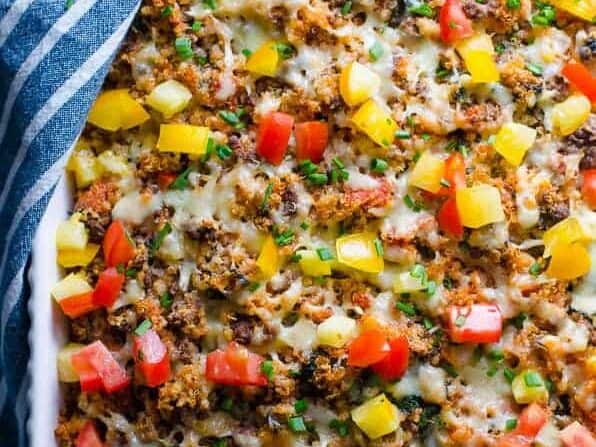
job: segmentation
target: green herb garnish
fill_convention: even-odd
[[[142,323],[141,322],[135,330],[134,329],[134,334],[139,337],[143,335],[150,329],[151,329],[152,325],[151,321],[147,319],[145,319]]]

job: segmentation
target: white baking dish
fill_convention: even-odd
[[[29,342],[31,355],[29,365],[31,384],[28,394],[31,411],[27,426],[29,435],[29,445],[37,447],[56,447],[54,432],[61,404],[60,387],[57,376],[56,357],[60,347],[64,345],[67,336],[64,317],[50,297],[50,289],[60,278],[60,272],[56,262],[55,233],[58,224],[65,219],[72,206],[72,192],[67,179],[64,175],[58,184],[37,232],[32,247],[32,263],[29,273],[29,279],[31,286],[31,295],[29,303],[29,309],[31,320],[31,328],[29,334]]]

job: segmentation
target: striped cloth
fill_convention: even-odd
[[[0,383],[0,447],[18,447],[27,445],[25,426],[28,411],[26,399],[28,383],[27,370],[28,353],[27,338],[28,325],[27,300],[28,286],[25,276],[33,237],[57,181],[62,174],[68,150],[84,123],[87,112],[102,83],[115,51],[131,23],[138,6],[138,0],[0,0]]]

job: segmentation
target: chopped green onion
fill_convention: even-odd
[[[290,257],[290,261],[295,263],[299,262],[302,258],[302,257],[298,252],[294,252]]]
[[[252,51],[250,50],[251,49],[245,48],[241,50],[242,54],[247,58],[248,58],[252,55]]]
[[[440,185],[447,188],[451,187],[451,184],[447,179],[441,178],[440,183]]]
[[[67,10],[71,8],[74,4],[75,0],[66,0],[65,6],[65,10]]]
[[[207,64],[208,63],[208,59],[207,56],[201,55],[197,55],[196,58],[197,62],[202,66]]]
[[[350,12],[352,8],[352,3],[354,3],[350,0],[348,0],[342,5],[341,10],[341,14],[344,16],[348,15]]]
[[[321,186],[326,184],[328,180],[327,174],[323,173],[313,173],[308,175],[307,175],[306,179],[313,185]]]
[[[224,160],[228,158],[233,154],[233,150],[227,145],[219,144],[217,144],[215,149],[218,156],[221,160]]]
[[[382,257],[384,256],[384,250],[382,242],[380,239],[375,239],[374,242],[375,249],[377,254],[377,256]]]
[[[214,151],[215,145],[213,138],[209,137],[207,143],[207,145],[206,150],[201,159],[201,163],[206,163],[209,159],[211,155]]]
[[[165,309],[169,309],[171,306],[173,302],[173,298],[171,294],[167,291],[161,295],[159,302],[160,302],[160,306]]]
[[[539,387],[544,386],[544,383],[542,379],[539,374],[533,371],[529,371],[524,374],[524,381],[527,387]]]
[[[273,378],[274,374],[273,362],[270,360],[266,360],[261,363],[261,371],[267,378],[270,382]]]
[[[162,228],[158,232],[152,243],[150,252],[151,256],[155,256],[161,245],[166,236],[172,232],[172,228],[169,222],[166,222]]]
[[[300,228],[306,231],[307,230],[308,230],[310,226],[307,221],[300,223]]]
[[[318,256],[321,261],[326,261],[331,260],[334,258],[331,252],[328,248],[324,247],[316,249]]]
[[[344,437],[348,436],[349,432],[349,423],[345,421],[342,421],[338,419],[334,419],[329,422],[329,428],[335,430],[340,437]]]
[[[524,321],[527,319],[527,315],[523,312],[519,314],[513,319],[513,323],[514,325],[517,329],[521,329],[523,326]]]
[[[506,3],[506,4],[509,9],[516,10],[520,9],[521,4],[520,0],[507,0]]]
[[[503,352],[501,349],[495,348],[489,352],[488,357],[492,360],[496,361],[497,362],[501,362],[505,357]]]
[[[254,292],[258,289],[260,288],[261,284],[258,282],[253,282],[248,285],[248,289],[250,292]]]
[[[427,283],[426,292],[428,296],[433,296],[437,289],[437,285],[435,281],[428,281]]]
[[[313,174],[313,173],[317,172],[318,168],[318,166],[311,161],[309,160],[305,160],[299,163],[299,168],[301,172],[305,175]]]
[[[161,12],[161,17],[163,18],[168,17],[172,15],[174,9],[173,8],[171,5],[168,5],[164,7]]]
[[[134,329],[134,334],[139,337],[143,335],[150,329],[151,329],[152,325],[151,321],[147,319],[145,319],[142,323],[141,322],[135,330]]]
[[[262,212],[264,212],[267,208],[270,197],[272,192],[273,184],[269,183],[265,191],[263,199],[260,207]]]
[[[543,72],[543,67],[537,64],[532,63],[528,63],[526,67],[531,73],[537,76],[542,76]]]
[[[371,162],[371,169],[373,172],[382,174],[383,173],[388,169],[388,164],[385,160],[378,158],[374,158]]]
[[[191,171],[191,168],[187,168],[187,169],[177,176],[175,180],[169,185],[169,189],[176,190],[183,190],[187,188],[190,184],[188,178]]]
[[[240,117],[242,114],[242,112],[235,113],[231,111],[221,110],[223,111],[219,111],[219,115],[226,123],[230,125],[236,129],[243,129],[245,126],[244,122],[241,121]]]
[[[217,0],[203,0],[203,5],[213,10],[215,10],[217,7]]]
[[[203,27],[202,22],[195,20],[192,25],[191,28],[191,29],[193,32],[197,32]]]
[[[423,326],[428,330],[432,329],[433,325],[432,321],[429,319],[425,317],[423,320]]]
[[[228,412],[232,410],[234,405],[234,403],[232,399],[228,397],[222,402],[222,403],[220,408],[224,411]]]
[[[294,417],[291,417],[288,421],[288,426],[292,432],[296,433],[303,432],[307,431],[307,428],[302,417],[298,416]]]
[[[175,39],[175,48],[178,55],[182,60],[186,60],[192,58],[193,54],[191,39],[187,37],[179,37]]]
[[[535,3],[539,12],[532,17],[532,24],[539,26],[550,26],[555,20],[556,16],[556,12],[555,8],[551,5],[547,3],[540,1],[536,1]]]
[[[290,229],[289,229],[275,236],[274,239],[275,243],[280,246],[285,246],[291,244],[294,238],[294,231]]]
[[[406,196],[404,196],[404,202],[408,208],[412,209],[414,212],[418,212],[422,210],[424,208],[423,206],[420,202],[413,200],[409,194],[406,194]]]
[[[395,134],[396,138],[401,139],[407,139],[411,138],[411,133],[407,130],[397,130]]]
[[[130,268],[125,271],[125,275],[127,278],[132,279],[136,278],[137,274],[138,274],[138,270],[134,268]]]
[[[373,45],[369,48],[369,54],[371,61],[375,62],[379,60],[382,56],[384,52],[383,46],[382,45],[379,41],[375,41]]]
[[[216,439],[213,444],[213,447],[228,447],[228,443],[226,439],[222,438],[218,438],[220,439]]]
[[[514,371],[509,368],[505,367],[507,368],[504,368],[503,373],[504,376],[509,383],[512,383],[515,377],[515,375]]]
[[[451,278],[447,277],[443,279],[443,287],[448,290],[452,290],[453,288],[453,283]]]
[[[290,45],[289,45],[282,43],[276,43],[275,47],[280,57],[285,60],[291,58],[294,53],[294,48]]]
[[[530,267],[529,272],[532,276],[537,277],[539,276],[542,270],[542,267],[540,263],[536,262],[534,262]]]
[[[303,413],[307,410],[308,406],[308,402],[306,400],[302,399],[295,401],[294,408],[296,413],[299,414]]]
[[[396,303],[396,308],[405,314],[409,316],[415,316],[416,314],[416,309],[411,305],[410,304],[399,301],[397,302]]]
[[[408,8],[408,12],[409,12],[415,15],[427,17],[432,18],[434,15],[432,8],[427,4],[423,2],[422,2],[417,5]]]
[[[517,427],[518,423],[518,420],[516,419],[508,419],[505,424],[505,430],[508,432],[513,430]]]
[[[487,370],[486,375],[489,377],[494,377],[496,374],[498,370],[498,367],[495,365],[493,365]]]

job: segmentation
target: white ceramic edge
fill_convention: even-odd
[[[36,233],[32,246],[32,262],[28,274],[31,291],[28,307],[31,324],[28,339],[30,350],[28,369],[31,381],[28,393],[28,399],[30,411],[27,426],[30,447],[56,447],[56,442],[54,433],[62,401],[59,382],[57,376],[56,357],[59,350],[64,344],[67,336],[64,318],[50,296],[50,289],[60,278],[60,270],[56,262],[55,233],[58,224],[65,219],[72,207],[72,194],[66,176],[62,176],[57,185]]]

